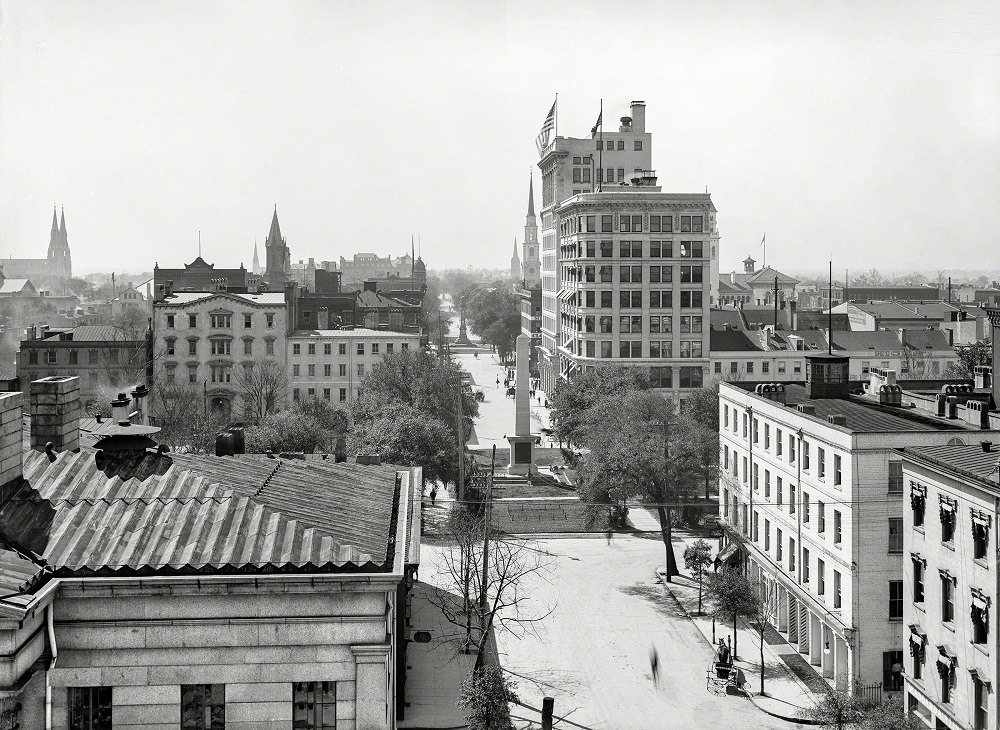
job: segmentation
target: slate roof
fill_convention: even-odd
[[[710,346],[712,354],[727,352],[757,352],[762,351],[762,347],[743,330],[719,330],[713,329],[710,333]]]
[[[868,303],[851,301],[850,305],[871,315],[879,319],[885,320],[900,319],[928,319],[925,315],[916,313],[911,309],[895,301],[877,302],[870,302]]]
[[[73,328],[72,333],[73,342],[95,342],[122,341],[126,339],[124,333],[121,329],[108,325],[87,325]]]
[[[951,444],[947,445],[908,447],[900,451],[918,461],[925,461],[961,476],[968,477],[987,483],[995,490],[1000,491],[1000,484],[995,470],[1000,459],[1000,452],[994,448],[989,452],[984,452],[979,444]]]
[[[710,321],[712,329],[724,329],[727,324],[737,329],[743,328],[743,321],[737,309],[727,308],[714,308],[710,310]]]
[[[85,447],[79,453],[61,452],[52,463],[42,452],[25,451],[23,481],[17,492],[0,507],[0,590],[10,593],[31,590],[52,575],[183,575],[272,572],[378,572],[392,569],[398,489],[396,468],[250,456],[238,457],[154,453],[118,458],[99,470],[93,449]]]
[[[971,431],[964,422],[934,418],[911,409],[886,408],[860,396],[851,396],[847,399],[837,398],[809,399],[806,386],[796,383],[785,383],[786,405],[791,410],[801,403],[813,404],[816,415],[799,414],[804,417],[819,421],[832,428],[838,428],[854,433],[885,433],[951,431]],[[838,426],[828,423],[829,415],[841,415],[846,417],[846,425]],[[750,391],[757,385],[752,382],[729,383],[728,385]]]
[[[772,284],[777,276],[779,285],[786,284],[796,284],[800,281],[769,266],[767,266],[749,276],[746,280],[746,284],[751,285],[755,285],[759,283],[765,283]]]
[[[30,280],[25,278],[6,278],[0,285],[0,294],[9,294],[20,293],[30,285]]]
[[[908,329],[903,332],[903,342],[909,347],[923,351],[927,350],[948,351],[954,353],[954,349],[949,344],[945,332],[939,329],[916,330]]]

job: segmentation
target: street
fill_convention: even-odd
[[[502,632],[496,637],[502,666],[517,679],[520,701],[537,708],[545,695],[555,697],[555,714],[587,728],[634,730],[643,729],[791,728],[795,725],[768,716],[740,696],[717,697],[706,691],[705,671],[713,656],[708,644],[656,580],[654,570],[663,563],[663,547],[658,540],[616,536],[610,546],[601,538],[543,539],[530,544],[545,553],[551,562],[545,574],[534,576],[518,588],[531,599],[524,607],[526,616],[552,609],[552,613],[520,638]],[[440,560],[442,547],[423,545],[421,579],[434,583],[435,563]],[[660,687],[653,687],[649,658],[651,645],[656,647],[659,657]],[[538,715],[515,705],[512,714],[538,722]],[[557,721],[556,727],[573,727]]]

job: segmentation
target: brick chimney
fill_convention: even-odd
[[[51,441],[56,451],[79,451],[79,422],[80,416],[79,377],[49,376],[30,383],[29,410],[31,417],[31,448],[43,452],[47,443]]]
[[[0,504],[7,501],[20,486],[23,466],[22,439],[22,417],[23,394],[19,392],[0,393]]]

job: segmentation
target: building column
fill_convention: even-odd
[[[823,640],[821,651],[821,673],[824,678],[834,678],[834,654],[835,648],[834,643],[834,636],[829,626],[828,627],[825,623],[821,625],[821,632]]]
[[[839,636],[835,636],[833,645],[834,649],[834,675],[836,683],[836,689],[839,691],[847,691],[850,686],[850,668],[848,658],[848,647],[845,641]]]
[[[778,625],[777,627],[779,631],[787,633],[789,622],[789,598],[787,590],[783,587],[779,585],[778,592],[778,606],[777,617]]]
[[[390,645],[385,644],[351,646],[351,651],[354,656],[356,665],[355,688],[355,726],[357,730],[388,730],[391,726],[391,699],[388,682]]]
[[[789,590],[788,597],[789,606],[788,621],[788,640],[790,644],[797,644],[799,640],[798,621],[798,602],[794,595]]]
[[[809,651],[810,663],[816,666],[820,666],[822,657],[823,639],[822,624],[817,616],[809,611],[809,632],[810,636],[809,643]]]

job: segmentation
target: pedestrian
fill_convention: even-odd
[[[499,388],[500,386],[500,380],[499,376],[497,376],[496,381],[496,387]]]
[[[437,494],[437,490],[436,485],[432,487],[430,494],[432,506],[434,507]]]
[[[549,403],[547,399],[545,399],[544,403],[544,407],[547,408],[549,408]]]
[[[658,687],[659,681],[659,663],[658,654],[655,646],[651,645],[649,659],[650,659],[651,673],[654,685],[654,686]]]
[[[718,663],[724,665],[730,665],[732,664],[730,651],[724,640],[720,637],[719,641],[718,652]]]
[[[607,543],[610,547],[611,544],[612,538],[612,531],[609,526],[605,533]]]

